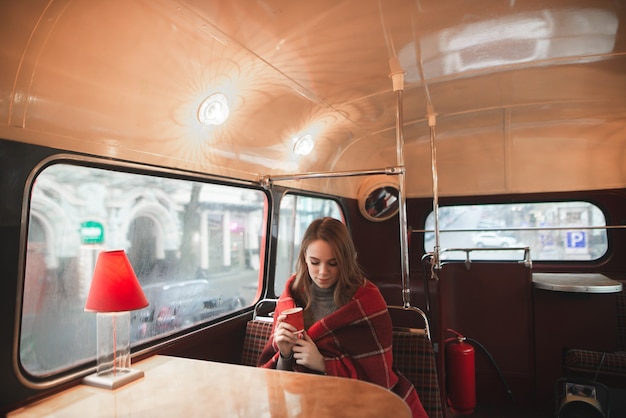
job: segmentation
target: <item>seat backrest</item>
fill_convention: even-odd
[[[252,320],[247,322],[242,353],[241,364],[251,366],[256,366],[260,355],[271,334],[273,326],[273,310],[277,301],[276,299],[261,299],[255,306]]]
[[[434,349],[430,337],[428,321],[425,314],[420,309],[412,307],[407,308],[395,306],[388,306],[389,310],[393,320],[407,314],[418,314],[424,324],[415,324],[415,315],[413,319],[413,325],[407,326],[405,318],[401,327],[397,326],[399,322],[394,322],[392,353],[394,368],[408,379],[416,389],[425,410],[430,418],[440,418],[444,416]]]
[[[273,322],[261,319],[253,319],[247,323],[241,360],[241,364],[251,366],[256,366],[260,355],[271,334]]]
[[[443,399],[447,398],[445,359],[445,342],[452,329],[481,343],[497,361],[498,368],[493,367],[488,356],[475,356],[476,379],[485,383],[488,389],[477,393],[477,402],[495,403],[511,401],[508,390],[500,390],[498,382],[504,380],[510,383],[511,392],[516,394],[516,401],[527,406],[535,402],[533,395],[536,383],[535,368],[535,344],[534,305],[531,267],[526,263],[514,261],[479,261],[469,263],[450,261],[443,263],[438,273],[438,280],[434,281],[436,287],[437,325],[433,331],[433,340],[438,343],[437,361]],[[514,330],[503,337],[501,330]]]

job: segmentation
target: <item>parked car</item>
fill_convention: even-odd
[[[142,287],[150,305],[143,309],[134,311],[131,316],[131,337],[134,341],[181,329],[191,326],[214,316],[239,309],[244,305],[243,298],[236,296],[225,298],[220,290],[216,288],[207,280],[199,279],[186,281],[174,281],[151,284]]]
[[[482,232],[473,236],[473,242],[476,247],[507,247],[514,246],[518,244],[517,240],[513,237],[501,235],[497,233],[493,232]]]

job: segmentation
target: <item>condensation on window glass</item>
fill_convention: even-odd
[[[97,254],[102,250],[119,249],[125,250],[149,302],[148,308],[131,312],[131,344],[142,343],[180,331],[255,304],[261,276],[261,251],[265,238],[267,198],[261,190],[145,175],[66,164],[55,164],[43,170],[34,183],[30,199],[20,342],[20,361],[25,370],[33,376],[46,377],[93,360],[96,355],[96,314],[83,311]]]
[[[466,253],[462,251],[449,251],[453,249],[477,248],[481,250],[471,252],[471,259],[502,260],[519,260],[523,258],[523,251],[516,248],[529,247],[531,259],[539,261],[587,261],[600,259],[608,250],[605,215],[598,207],[588,202],[574,201],[572,202],[554,202],[482,205],[448,206],[439,208],[440,247],[442,251],[442,259],[457,260],[465,259]],[[427,218],[424,247],[428,253],[434,250],[434,219],[432,211]]]
[[[276,296],[281,294],[288,279],[294,272],[302,238],[309,224],[316,219],[327,216],[343,221],[341,208],[335,200],[324,198],[291,194],[287,194],[282,199],[280,204],[277,259],[276,260],[275,291]]]

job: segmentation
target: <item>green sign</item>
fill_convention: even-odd
[[[104,229],[102,224],[98,222],[94,221],[88,221],[81,223],[80,233],[81,239],[83,244],[102,244],[104,241]]]

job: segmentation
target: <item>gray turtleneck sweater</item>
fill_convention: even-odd
[[[335,285],[329,288],[324,289],[319,287],[313,282],[311,282],[310,290],[311,292],[311,309],[304,312],[305,329],[308,329],[312,324],[335,311],[336,307],[334,301],[334,295]]]

